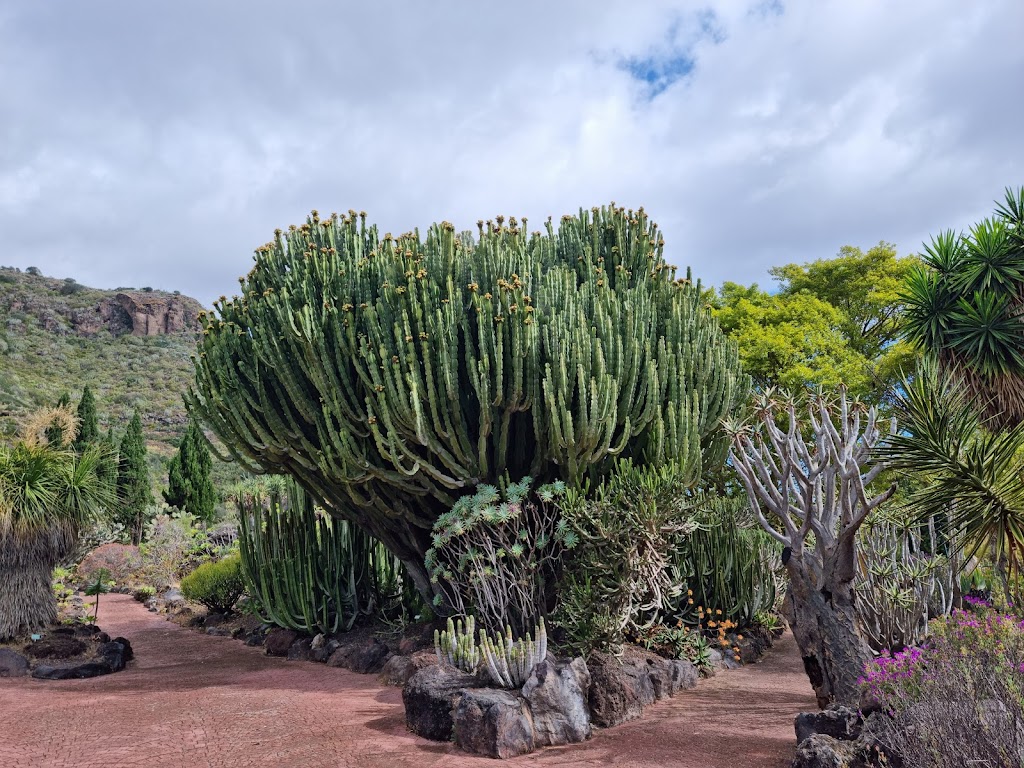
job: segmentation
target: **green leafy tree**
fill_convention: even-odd
[[[761,290],[756,284],[748,287],[727,282],[721,289],[720,307],[715,313],[724,331],[736,340],[744,367],[759,388],[781,386],[795,391],[809,385],[833,388],[844,382],[854,391],[862,391],[871,386],[867,361],[851,348],[840,329],[843,321],[842,313],[830,304],[811,295],[802,293],[791,296],[773,295]]]
[[[1008,428],[1024,421],[1024,186],[1015,191],[1007,188],[1004,202],[998,205],[994,216],[977,223],[965,234],[946,231],[933,238],[924,250],[922,265],[910,274],[902,297],[907,307],[905,326],[909,340],[937,359],[943,373],[962,382],[994,428]]]
[[[69,449],[74,433],[74,416],[68,408],[47,410],[37,415],[14,442],[0,445],[0,601],[0,641],[35,631],[57,620],[56,600],[51,588],[53,568],[72,551],[83,527],[114,503],[114,487],[102,478],[99,469],[105,459],[102,446],[92,446],[79,453]],[[64,443],[51,443],[42,436],[59,423]]]
[[[74,445],[77,450],[81,450],[99,440],[99,432],[95,399],[90,387],[87,383],[83,389],[82,396],[78,406],[77,412],[79,427]]]
[[[902,312],[901,286],[917,262],[914,257],[899,258],[893,245],[882,242],[867,251],[845,245],[836,257],[803,264],[789,264],[769,270],[781,285],[776,293],[763,292],[756,284],[748,287],[726,282],[719,293],[708,296],[722,328],[737,342],[744,367],[762,389],[779,386],[795,391],[818,386],[831,390],[843,383],[852,394],[874,401],[882,400],[898,381],[902,369],[912,366],[914,350],[899,338],[898,322]]]
[[[178,453],[171,459],[168,475],[168,488],[163,494],[165,500],[168,504],[193,515],[207,523],[212,522],[215,513],[216,493],[210,475],[212,468],[212,459],[200,426],[196,420],[192,419],[180,444]]]
[[[216,302],[216,312],[204,318],[189,406],[241,462],[257,471],[291,475],[331,514],[354,521],[399,557],[425,597],[434,591],[423,563],[434,521],[479,485],[527,475],[542,483],[561,478],[573,487],[607,472],[615,458],[632,458],[637,465],[677,465],[690,483],[725,459],[728,445],[721,419],[746,403],[748,385],[735,351],[704,307],[700,287],[676,278],[663,256],[663,237],[644,212],[614,206],[581,211],[530,235],[526,222],[502,217],[479,227],[477,242],[469,245],[448,222],[398,237],[382,236],[357,213],[320,220],[318,213],[259,249],[239,298]]]
[[[117,479],[117,487],[120,504],[115,516],[117,520],[129,533],[133,544],[139,544],[147,519],[147,509],[153,502],[146,457],[147,451],[140,416],[136,410],[119,447],[119,465]]]

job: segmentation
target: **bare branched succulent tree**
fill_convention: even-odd
[[[819,393],[808,398],[805,408],[795,399],[770,390],[758,397],[752,423],[726,425],[732,436],[732,461],[746,490],[753,511],[762,526],[784,546],[783,561],[790,583],[782,609],[801,651],[804,664],[821,707],[834,702],[856,705],[859,700],[858,678],[864,663],[872,657],[870,647],[858,631],[854,599],[854,584],[857,574],[856,544],[858,531],[870,513],[894,494],[895,485],[871,497],[867,489],[885,468],[872,454],[884,435],[877,422],[877,410],[849,400],[844,387],[835,398]]]

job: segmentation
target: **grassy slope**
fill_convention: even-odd
[[[186,413],[181,397],[192,377],[191,357],[197,340],[193,332],[147,337],[115,335],[105,328],[93,335],[77,335],[68,320],[74,311],[89,309],[118,292],[86,288],[61,280],[0,268],[0,434],[12,434],[22,416],[41,406],[53,404],[66,391],[76,407],[84,384],[89,383],[96,397],[101,430],[112,427],[118,441],[136,408],[141,414],[150,453],[151,475],[156,490],[166,484],[166,465],[186,427]],[[221,489],[238,478],[238,468],[215,461],[215,480]],[[155,290],[154,296],[169,295]]]

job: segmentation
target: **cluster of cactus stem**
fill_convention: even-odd
[[[942,542],[942,535],[934,517],[930,517],[921,525],[907,525],[883,519],[863,528],[859,536],[856,613],[861,632],[875,651],[920,644],[927,636],[930,619],[951,613],[956,597],[960,569],[957,548],[952,542]]]
[[[529,475],[544,483],[560,477],[572,488],[605,471],[615,457],[631,458],[639,464],[675,464],[697,479],[703,466],[723,462],[728,446],[720,423],[746,401],[749,384],[740,367],[737,351],[710,315],[699,286],[676,276],[664,259],[662,235],[644,211],[613,205],[578,212],[531,234],[524,220],[498,218],[481,226],[475,243],[446,222],[398,236],[380,235],[363,214],[312,216],[256,250],[254,269],[241,280],[241,296],[215,302],[215,311],[204,315],[188,404],[241,464],[259,472],[292,475],[330,514],[352,521],[383,542],[403,561],[425,593],[432,592],[423,562],[434,521],[480,484]]]
[[[240,523],[239,543],[244,581],[263,620],[282,627],[310,633],[330,633],[350,629],[358,616],[372,613],[395,599],[401,599],[404,574],[401,564],[383,545],[352,525],[326,516],[316,508],[311,497],[293,482],[274,478],[246,484],[235,491]]]
[[[511,627],[507,626],[504,633],[497,632],[493,640],[483,628],[479,632],[479,643],[475,631],[475,618],[471,614],[464,619],[448,619],[447,630],[435,630],[434,637],[435,652],[439,662],[474,675],[483,663],[483,669],[495,684],[504,688],[513,689],[522,687],[535,666],[547,657],[547,634],[543,617],[535,626],[533,634],[518,639],[514,637]]]
[[[435,630],[434,635],[435,652],[440,663],[445,664],[471,674],[475,673],[480,662],[481,654],[476,642],[475,627],[475,618],[471,615],[467,615],[464,622],[462,618],[455,620],[449,618],[447,624],[447,630]]]
[[[528,634],[524,638],[514,639],[511,627],[506,627],[505,634],[497,633],[493,641],[482,629],[480,633],[480,644],[486,664],[487,671],[492,680],[501,687],[511,689],[522,688],[534,667],[547,657],[547,637],[544,619],[540,618],[539,624],[535,626],[533,637]]]
[[[757,614],[772,610],[778,598],[782,580],[781,547],[755,523],[744,521],[742,511],[748,502],[742,496],[736,499],[723,497],[711,499],[706,508],[697,510],[694,517],[699,527],[682,540],[672,556],[672,567],[675,581],[686,585],[687,591],[668,600],[659,619],[660,623],[672,624],[678,619],[691,626],[697,623],[697,606],[713,611],[718,608],[725,617],[745,628],[754,624]]]

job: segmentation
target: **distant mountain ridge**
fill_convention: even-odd
[[[195,349],[201,303],[176,292],[142,289],[99,290],[81,285],[71,278],[61,279],[42,276],[37,271],[0,267],[0,430],[9,435],[23,415],[43,405],[52,405],[66,391],[76,404],[84,385],[89,382],[97,399],[102,429],[112,426],[119,438],[133,411],[138,407],[151,448],[159,455],[168,456],[186,426],[186,413],[181,397],[192,377],[191,356]]]

